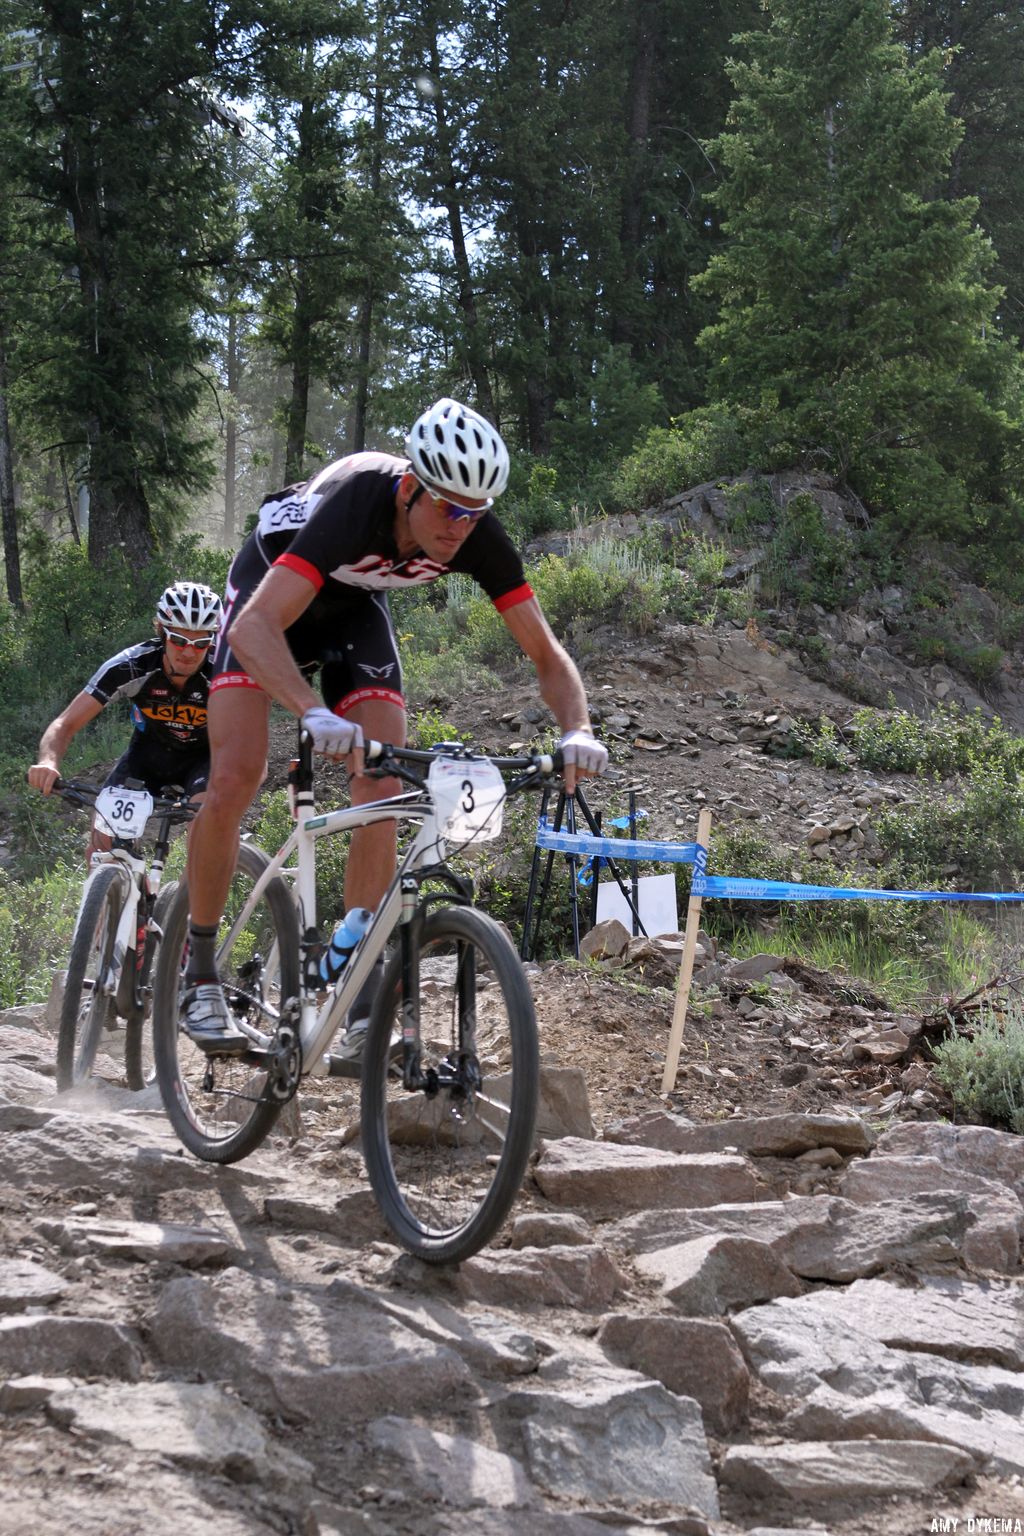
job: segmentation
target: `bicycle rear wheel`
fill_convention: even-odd
[[[210,1057],[192,1042],[179,1021],[189,914],[187,885],[182,880],[171,906],[158,956],[154,994],[153,1033],[156,1074],[166,1112],[183,1145],[202,1159],[222,1163],[234,1162],[254,1150],[270,1131],[283,1104],[267,1092],[267,1074],[256,1061],[242,1057]],[[247,921],[234,932],[235,921],[268,861],[258,848],[242,843],[219,936],[218,969],[228,1003],[238,1023],[270,1036],[276,1029],[284,1002],[298,994],[299,969],[298,924],[291,892],[280,876],[270,881]]]
[[[426,1088],[408,1092],[402,1085],[400,1066],[390,1061],[392,1036],[401,1024],[402,976],[400,951],[389,959],[364,1046],[361,1119],[363,1152],[372,1188],[388,1225],[405,1248],[430,1263],[456,1263],[479,1251],[504,1221],[520,1189],[532,1147],[538,1094],[539,1060],[535,1008],[523,968],[513,946],[495,922],[470,907],[449,907],[430,914],[424,923],[419,954],[419,1023]]]
[[[59,1092],[83,1082],[90,1073],[105,1026],[116,1019],[114,998],[103,986],[109,984],[118,922],[124,897],[124,884],[120,869],[108,865],[98,867],[91,874],[73,935],[61,1012],[56,1064],[56,1079]]]
[[[156,1073],[153,1046],[152,1018],[153,980],[162,935],[166,928],[171,906],[178,888],[176,879],[162,883],[153,911],[153,922],[157,931],[148,933],[139,984],[140,1006],[133,1007],[126,1020],[125,1046],[124,1050],[126,1083],[131,1090],[140,1091],[154,1081]]]

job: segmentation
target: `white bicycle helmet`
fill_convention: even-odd
[[[178,581],[167,587],[158,600],[156,614],[157,622],[164,628],[217,631],[221,627],[223,609],[220,597],[208,585],[187,581]]]
[[[504,443],[495,428],[480,414],[452,399],[443,398],[417,419],[409,434],[406,445],[413,472],[428,488],[458,503],[458,498],[486,499],[487,505],[506,488],[509,472],[509,455]]]

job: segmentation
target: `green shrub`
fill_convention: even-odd
[[[636,508],[652,505],[698,484],[718,477],[741,473],[749,460],[742,416],[718,406],[700,408],[674,419],[670,428],[654,427],[647,432],[634,451],[622,464],[614,483],[614,496],[621,505]]]
[[[958,1114],[966,1121],[1003,1128],[1024,1135],[1024,1020],[1018,1011],[1003,1018],[991,1013],[984,1018],[970,1039],[956,1035],[934,1047],[936,1077],[952,1096]]]
[[[794,755],[806,756],[818,767],[849,771],[853,754],[843,740],[834,722],[822,714],[816,724],[808,721],[795,720],[791,734],[792,743],[795,749]]]
[[[816,603],[832,611],[857,595],[851,574],[851,544],[848,538],[832,532],[827,526],[820,506],[811,494],[803,493],[791,498],[778,514],[775,531],[769,544],[763,575],[763,590],[779,599],[791,601],[798,606]]]
[[[992,761],[973,761],[962,789],[942,795],[936,794],[915,805],[885,808],[876,820],[877,837],[888,858],[898,861],[911,881],[924,887],[939,884],[940,888],[953,875],[977,888],[1018,889],[1024,874],[1024,785],[1014,776],[1007,778],[1004,766]]]
[[[968,772],[975,762],[986,762],[1001,766],[1005,776],[1013,777],[1024,768],[1024,740],[1012,734],[998,717],[986,721],[979,710],[965,713],[955,705],[940,705],[928,716],[922,717],[900,710],[863,709],[856,713],[849,729],[857,761],[871,771],[915,773],[945,777]]]

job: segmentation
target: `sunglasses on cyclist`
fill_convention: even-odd
[[[213,644],[215,636],[209,635],[192,638],[170,630],[165,630],[165,634],[168,641],[177,648],[191,647],[198,650],[205,650]]]
[[[438,512],[443,512],[448,520],[454,521],[469,520],[472,524],[479,520],[493,506],[493,500],[489,498],[481,505],[474,507],[463,506],[447,494],[443,494],[424,482],[419,480],[420,486],[432,502]]]

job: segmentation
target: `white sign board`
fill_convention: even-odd
[[[637,906],[642,924],[649,937],[679,933],[678,915],[674,873],[640,876],[638,880]],[[600,881],[598,888],[597,922],[616,917],[631,933],[633,920],[629,907],[616,881]],[[623,881],[629,890],[629,880]]]

